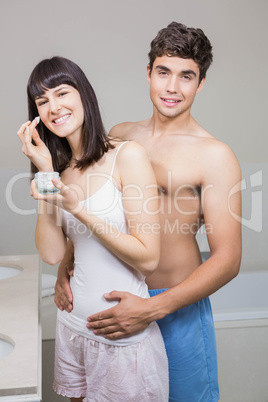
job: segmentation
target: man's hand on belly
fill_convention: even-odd
[[[64,267],[59,266],[57,280],[55,286],[55,295],[54,299],[55,303],[60,310],[65,310],[70,313],[73,309],[73,297],[72,292],[70,286],[70,276],[73,276],[73,272],[74,270],[72,261],[68,266],[62,266]]]
[[[127,292],[114,291],[104,295],[104,296],[107,301],[120,301],[117,305],[109,309],[100,312],[88,317],[87,322],[88,320],[87,328],[94,331],[95,335],[103,335],[106,339],[114,340],[130,336],[140,332],[145,329],[153,320],[147,316],[147,312],[148,308],[147,304],[151,299],[144,299]]]

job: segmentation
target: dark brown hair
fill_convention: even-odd
[[[148,55],[149,57],[149,62],[150,72],[152,71],[153,63],[157,57],[161,57],[165,55],[170,56],[175,56],[186,59],[191,59],[195,61],[199,67],[200,72],[199,83],[206,75],[206,73],[213,60],[212,47],[210,42],[201,29],[197,28],[190,28],[180,23],[172,22],[167,27],[160,30],[151,43],[151,49]]]
[[[83,153],[82,158],[76,161],[76,167],[81,170],[89,166],[92,162],[97,161],[113,146],[107,138],[100,114],[98,103],[95,93],[85,74],[77,64],[65,58],[56,56],[50,59],[44,59],[35,67],[30,76],[27,87],[29,120],[33,120],[38,114],[37,107],[35,101],[36,97],[44,94],[47,89],[54,88],[62,84],[67,84],[77,89],[80,95],[84,111],[84,121],[82,129],[82,145]],[[67,167],[72,156],[71,149],[66,138],[61,138],[54,134],[40,121],[37,127],[38,133],[47,146],[52,156],[53,167],[55,171],[61,172]],[[38,172],[35,165],[31,164],[31,169],[32,173]]]

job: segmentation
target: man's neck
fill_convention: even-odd
[[[177,134],[192,134],[192,133],[196,127],[197,123],[193,118],[190,113],[185,114],[174,117],[175,118],[166,117],[154,111],[153,115],[150,120],[150,125],[152,129],[153,136],[157,136]]]

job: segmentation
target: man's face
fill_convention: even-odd
[[[150,85],[150,96],[156,111],[163,116],[169,118],[174,118],[185,113],[189,113],[196,94],[201,91],[205,79],[203,79],[199,85],[199,66],[191,59],[183,59],[178,57],[168,56],[164,56],[155,58],[151,74],[147,65],[147,79]]]

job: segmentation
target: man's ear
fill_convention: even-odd
[[[203,88],[206,78],[205,76],[201,81],[197,89],[196,94],[198,94]]]
[[[151,76],[150,66],[148,63],[147,68],[147,81],[149,84],[150,86]]]

